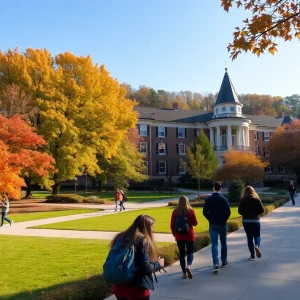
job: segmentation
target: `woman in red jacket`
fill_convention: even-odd
[[[193,226],[196,226],[198,223],[195,213],[190,204],[187,196],[181,196],[178,203],[177,208],[173,211],[170,226],[178,246],[180,258],[180,263],[183,274],[182,273],[182,278],[185,279],[187,278],[192,279],[191,266],[194,258],[193,253],[194,248],[195,236]],[[187,262],[186,264],[185,257],[187,254]]]

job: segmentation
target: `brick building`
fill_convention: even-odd
[[[292,118],[288,116],[275,117],[273,116],[266,116],[244,115],[242,111],[243,106],[239,101],[226,69],[225,73],[216,102],[213,107],[213,112],[190,110],[179,110],[177,104],[173,104],[173,109],[161,109],[142,107],[136,107],[139,115],[138,125],[139,133],[143,140],[140,144],[140,152],[145,154],[145,164],[147,168],[147,173],[151,179],[166,178],[166,175],[172,175],[174,179],[186,173],[180,159],[185,159],[186,148],[196,136],[198,131],[202,129],[208,136],[217,156],[219,166],[222,166],[224,162],[223,156],[226,151],[232,147],[239,150],[253,152],[267,159],[269,153],[267,148],[270,136],[275,132],[277,127],[281,126],[285,123],[291,122]],[[266,169],[266,179],[275,179],[290,180],[295,178],[294,173],[290,170],[288,166],[282,165],[272,161]]]

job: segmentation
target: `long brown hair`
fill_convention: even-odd
[[[246,186],[246,187],[243,192],[242,197],[249,196],[251,196],[253,198],[259,199],[259,195],[256,193],[255,189],[251,186]]]
[[[139,215],[134,221],[130,227],[124,231],[116,235],[114,239],[111,241],[110,246],[111,248],[119,238],[123,241],[124,245],[128,247],[133,245],[136,246],[138,240],[142,238],[144,246],[148,245],[146,251],[149,251],[149,256],[152,261],[156,261],[158,256],[157,255],[157,250],[154,238],[153,231],[152,227],[155,222],[153,218],[147,215]]]
[[[179,199],[177,207],[175,210],[176,211],[176,215],[181,216],[185,216],[189,214],[190,210],[192,208],[190,204],[189,200],[187,196],[182,195]]]

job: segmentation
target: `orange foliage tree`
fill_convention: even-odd
[[[283,126],[278,128],[275,134],[271,136],[268,148],[270,152],[270,156],[271,160],[277,161],[280,163],[288,165],[295,173],[297,176],[297,180],[300,185],[300,120],[294,120],[291,124],[286,124]]]
[[[20,197],[21,187],[26,186],[22,176],[26,170],[33,172],[39,176],[43,176],[47,175],[49,171],[54,170],[54,159],[46,153],[42,153],[38,151],[38,148],[44,146],[45,142],[43,138],[35,133],[33,129],[26,122],[22,120],[20,116],[16,115],[10,118],[6,118],[0,115],[0,151],[1,155],[0,164],[0,193],[5,192],[9,194],[8,196],[16,199]]]
[[[221,5],[228,13],[234,2],[238,8],[241,7],[251,12],[253,18],[243,20],[244,24],[243,28],[237,27],[235,29],[233,42],[228,45],[228,52],[229,50],[233,60],[243,51],[250,51],[258,56],[267,50],[269,53],[274,54],[277,50],[277,45],[274,41],[278,38],[281,38],[287,41],[293,38],[300,38],[300,0],[267,0],[263,1],[259,0],[221,0]]]
[[[217,169],[215,176],[217,180],[228,180],[239,179],[245,182],[256,180],[262,180],[264,177],[264,169],[268,164],[268,162],[263,162],[257,155],[256,157],[254,153],[242,151],[230,150],[224,154],[225,163],[222,167]]]

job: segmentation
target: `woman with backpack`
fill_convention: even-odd
[[[260,199],[258,195],[252,186],[246,186],[246,187],[243,193],[242,198],[239,204],[238,211],[239,214],[242,215],[243,222],[243,226],[247,236],[248,246],[250,252],[250,256],[249,260],[254,261],[255,259],[255,253],[258,258],[262,257],[261,256],[260,245],[261,240],[260,233],[261,226],[260,223],[260,215],[264,212],[264,208]]]
[[[116,236],[112,241],[110,245],[112,250],[119,251],[115,248],[122,247],[129,248],[134,247],[134,262],[135,268],[132,281],[128,284],[114,284],[113,289],[117,300],[150,300],[150,290],[154,290],[153,281],[153,273],[160,271],[160,269],[164,267],[164,259],[157,256],[157,250],[153,235],[153,227],[155,220],[149,216],[145,215],[139,215],[128,229],[116,235]],[[104,269],[104,277],[105,275],[105,267]]]
[[[196,226],[198,223],[195,213],[190,204],[188,197],[184,196],[180,196],[177,207],[172,214],[170,227],[178,246],[180,258],[180,264],[182,271],[182,278],[185,279],[187,278],[192,279],[193,276],[191,271],[191,267],[193,260],[194,256],[193,254],[195,238],[194,230],[193,226]],[[185,257],[187,254],[187,263]]]

